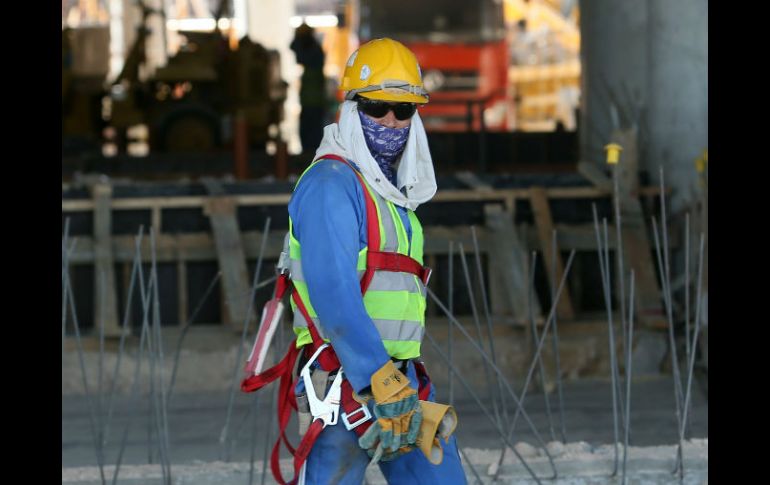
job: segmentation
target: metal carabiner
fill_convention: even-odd
[[[311,366],[320,354],[329,344],[322,344],[315,352],[301,370],[300,376],[301,376],[305,385],[310,411],[314,421],[317,419],[322,419],[324,427],[328,425],[336,425],[339,417],[339,411],[341,395],[342,371],[342,367],[339,368],[330,388],[323,400],[320,400],[316,394],[311,378],[310,371]]]

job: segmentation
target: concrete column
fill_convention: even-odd
[[[696,175],[692,161],[707,147],[708,129],[708,3],[704,0],[647,0],[639,2],[618,2],[610,0],[581,1],[581,55],[583,66],[581,113],[581,159],[591,162],[603,162],[604,156],[601,147],[607,142],[615,128],[628,129],[630,125],[619,112],[613,113],[610,103],[627,108],[633,98],[641,107],[638,120],[640,168],[649,172],[652,182],[657,183],[660,165],[664,167],[667,185],[673,188],[672,203],[674,211],[691,198]]]
[[[666,184],[675,189],[671,202],[675,210],[693,196],[692,191],[697,179],[694,161],[708,145],[708,0],[649,0],[651,32],[649,39],[650,58],[649,83],[653,95],[648,97],[649,121],[647,125],[650,135],[648,147],[648,167],[657,182],[660,164],[664,167]]]
[[[608,94],[608,87],[614,94],[624,87],[643,96],[647,95],[647,44],[648,10],[646,1],[632,2],[617,2],[610,0],[581,1],[580,17],[582,74],[581,87],[581,159],[591,162],[603,163],[605,158],[602,147],[609,142],[612,131],[619,128],[620,120],[614,121],[610,108],[612,100]]]

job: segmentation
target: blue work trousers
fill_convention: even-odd
[[[370,459],[366,452],[358,444],[358,436],[353,429],[348,431],[340,419],[337,425],[326,427],[320,434],[307,459],[305,480],[307,485],[359,485],[363,482],[365,471]],[[402,485],[466,485],[467,483],[454,436],[447,441],[441,440],[443,451],[443,460],[438,466],[429,462],[421,450],[415,449],[393,460],[379,463],[380,469],[389,484]],[[410,361],[407,371],[407,375],[412,383],[418,382],[414,367]],[[434,402],[435,390],[431,389],[429,400]]]

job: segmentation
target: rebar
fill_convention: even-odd
[[[664,300],[666,304],[666,308],[669,325],[669,332],[671,340],[671,348],[672,364],[675,381],[675,390],[677,398],[677,405],[680,409],[680,414],[683,396],[681,377],[674,334],[673,310],[669,258],[668,227],[666,212],[664,174],[662,165],[660,168],[660,196],[661,214],[662,252],[663,262],[664,266],[660,269],[662,273],[661,278],[664,278],[666,284],[664,289],[666,297]]]
[[[481,297],[486,321],[487,331],[490,347],[490,351],[493,363],[497,364],[496,353],[494,344],[493,329],[493,324],[489,307],[484,274],[482,267],[479,246],[475,226],[471,226],[471,231],[474,248],[474,252],[478,278],[481,292]],[[503,423],[508,427],[509,420],[507,408],[504,404],[502,397],[502,386],[498,378],[496,380],[497,386],[496,393],[496,398],[500,399],[500,407],[502,410]]]
[[[103,402],[103,377],[104,355],[104,332],[106,305],[106,291],[101,291],[101,296],[100,313],[99,318],[101,325],[97,324],[98,330],[99,350],[97,368],[97,394],[96,398],[97,420],[97,426],[98,446],[103,457],[105,445],[104,440],[104,431],[105,421],[103,413],[104,409]],[[103,288],[106,287],[106,277],[103,271],[99,271],[99,283]]]
[[[551,304],[548,316],[544,325],[543,332],[537,342],[535,353],[529,366],[521,396],[517,403],[518,407],[508,430],[508,437],[512,436],[516,426],[520,413],[524,414],[523,402],[526,396],[527,391],[534,373],[535,367],[540,357],[548,331],[556,311],[557,305],[562,292],[576,252],[573,248],[570,253],[566,266],[558,287],[556,295]],[[500,471],[503,462],[506,449],[504,448],[498,461],[498,469],[493,480],[496,480]],[[554,480],[557,474],[554,466]],[[547,447],[545,448],[547,454]]]
[[[156,236],[155,231],[152,227],[150,230],[151,258],[152,272],[156,281],[156,284],[153,290],[154,299],[153,304],[153,326],[155,330],[157,344],[156,348],[157,350],[159,363],[158,370],[158,380],[160,389],[159,414],[160,448],[162,451],[161,457],[165,462],[165,467],[166,471],[165,480],[166,485],[171,485],[172,478],[171,471],[170,444],[169,440],[168,415],[166,393],[166,382],[164,376],[164,366],[165,362],[163,348],[160,308],[159,285],[159,279],[157,266]]]
[[[468,267],[463,245],[459,243],[459,250],[463,272],[470,302],[473,320],[477,331],[478,344],[483,348],[483,340],[482,331],[475,302],[475,296],[473,291]],[[498,401],[489,371],[489,366],[483,361],[484,372],[489,400],[492,404],[494,415],[502,427],[502,420],[500,410],[498,406]],[[499,377],[497,380],[499,384]]]
[[[690,355],[693,350],[690,344],[690,271],[689,267],[690,241],[690,215],[688,211],[685,215],[685,301],[685,334],[686,356],[686,361],[689,363]],[[689,430],[692,428],[691,417],[684,421],[685,425],[685,439],[689,434]]]
[[[141,264],[141,239],[143,235],[143,228],[141,225],[135,240],[135,252],[125,304],[125,307],[119,342],[117,359],[113,369],[108,396],[108,407],[103,439],[106,446],[109,435],[109,429],[112,417],[115,390],[120,366],[125,349],[125,340],[129,333],[128,325],[131,312],[132,301],[134,288],[136,284],[136,280],[139,269],[138,268]]]
[[[691,404],[691,393],[697,342],[698,337],[700,330],[700,314],[702,291],[702,281],[703,257],[705,246],[705,241],[704,234],[701,232],[700,237],[698,273],[698,284],[696,300],[696,313],[691,352],[689,356],[687,381],[685,394],[684,411],[684,415],[681,426],[679,430],[679,442],[677,456],[678,464],[678,468],[680,475],[680,484],[683,480],[684,475],[683,458],[683,452],[682,448],[685,437],[686,426],[689,415],[689,411]]]
[[[473,465],[471,461],[467,456],[464,449],[458,446],[459,447],[457,447],[463,458],[469,465],[473,474],[476,479],[477,483],[480,485],[484,485],[484,484],[479,474]]]
[[[263,259],[264,250],[271,221],[269,216],[265,222],[260,249],[253,279],[252,287],[248,301],[248,305],[243,327],[240,343],[237,350],[232,381],[228,398],[227,408],[225,422],[219,437],[220,453],[224,455],[224,460],[229,463],[230,455],[230,451],[226,444],[236,387],[237,388],[239,372],[242,366],[241,359],[243,347],[244,347],[250,321],[256,293],[256,287],[258,283]]]
[[[661,282],[664,293],[664,301],[666,305],[668,318],[668,331],[669,343],[674,379],[675,409],[678,429],[682,426],[682,400],[680,399],[681,391],[680,387],[681,383],[680,379],[676,353],[676,346],[673,329],[672,315],[670,310],[671,306],[669,298],[670,294],[667,290],[668,282],[665,277],[665,272],[661,254],[660,241],[656,220],[654,216],[652,218],[657,259]],[[681,465],[680,449],[678,449],[677,454],[676,468],[678,469]],[[672,473],[677,473],[675,469]]]
[[[506,390],[513,400],[517,408],[517,413],[520,413],[532,431],[537,441],[541,444],[554,472],[554,479],[556,476],[556,469],[549,451],[538,431],[528,414],[524,409],[518,397],[506,379],[498,366],[494,365],[484,351],[474,340],[452,314],[448,312],[447,308],[431,290],[427,287],[427,293],[445,314],[449,319],[451,323],[457,327],[460,332],[469,342],[475,349],[483,359],[489,363],[492,370],[500,376]],[[457,376],[463,383],[462,376],[458,374]],[[508,441],[507,435],[504,440]],[[457,373],[457,369],[453,372]]]
[[[617,390],[616,367],[614,348],[614,338],[612,315],[612,307],[610,293],[609,257],[605,245],[608,245],[606,226],[606,218],[603,218],[605,231],[605,240],[603,244],[600,232],[596,204],[592,204],[595,231],[597,240],[597,250],[599,254],[600,271],[602,276],[602,282],[605,304],[607,311],[609,337],[608,337],[610,353],[610,369],[612,393],[613,426],[614,434],[613,447],[614,445],[614,457],[613,470],[610,476],[616,476],[618,469],[618,433]]]
[[[478,406],[496,429],[505,445],[511,448],[526,470],[531,475],[538,485],[542,485],[541,481],[513,445],[503,431],[498,425],[496,418],[492,415],[475,392],[473,392],[472,388],[456,369],[457,378],[466,390],[476,402]],[[431,344],[436,352],[443,358],[448,365],[454,367],[452,363],[442,351],[430,334],[426,332],[424,335]],[[555,466],[552,460],[550,460],[553,468],[555,473]]]
[[[539,339],[535,321],[533,305],[534,305],[535,281],[537,254],[534,250],[532,253],[530,268],[530,273],[528,293],[528,310],[532,341],[533,349],[536,347]],[[553,441],[556,441],[555,431],[554,431],[549,400],[546,385],[546,377],[545,370],[541,356],[537,358],[538,368],[538,373],[540,378],[546,412],[550,433]]]
[[[626,393],[624,443],[622,475],[622,484],[626,485],[627,481],[627,462],[630,432],[631,398],[632,365],[633,333],[634,300],[635,286],[635,274],[632,268],[630,274],[629,307],[628,320],[629,324],[627,337],[626,356]]]
[[[684,289],[685,293],[685,316],[684,320],[685,334],[685,341],[686,361],[689,362],[691,348],[690,347],[690,333],[689,302],[690,298],[689,291],[690,288],[689,273],[690,233],[689,220],[690,215],[688,211],[685,215],[685,249],[684,253],[685,265],[684,275],[685,279]]]
[[[167,399],[170,403],[176,379],[182,345],[183,341],[193,322],[197,316],[204,303],[213,290],[216,284],[219,280],[221,278],[222,272],[218,271],[206,289],[192,313],[185,323],[181,331],[177,342],[172,371]]]
[[[614,204],[616,235],[617,279],[618,283],[620,310],[621,344],[621,353],[625,351],[624,347],[627,339],[626,332],[627,325],[626,316],[626,303],[624,282],[625,278],[624,273],[623,250],[622,231],[622,216],[620,206],[619,175],[619,166],[615,164],[613,170],[614,198]],[[622,392],[618,394],[622,401]]]
[[[611,342],[611,359],[612,369],[615,380],[615,391],[617,395],[617,399],[620,418],[619,424],[622,426],[625,421],[624,408],[621,403],[624,402],[619,365],[619,360],[617,356],[617,347],[615,337],[615,324],[612,322],[611,327],[612,330],[609,335]],[[603,218],[604,247],[606,279],[607,285],[607,294],[611,302],[611,295],[612,289],[610,271],[609,244],[608,227],[606,218]],[[625,318],[621,311],[621,319]]]
[[[555,362],[555,370],[558,396],[559,400],[560,426],[560,430],[563,444],[567,442],[566,433],[566,426],[564,416],[564,407],[563,392],[561,375],[558,329],[557,320],[558,315],[554,313],[552,337],[553,351]],[[557,266],[553,265],[551,282],[549,286],[550,288],[550,297],[553,302],[555,295],[556,267]],[[556,261],[557,244],[555,228],[552,232],[552,260]]]
[[[151,270],[148,280],[148,286],[145,290],[144,281],[144,273],[141,264],[139,270],[140,287],[141,299],[143,304],[142,327],[142,334],[146,337],[147,349],[150,370],[149,387],[147,403],[147,441],[148,461],[149,465],[153,463],[153,443],[152,439],[153,431],[153,424],[158,425],[158,420],[153,420],[156,415],[154,379],[155,371],[155,357],[153,347],[153,336],[149,321],[150,304],[152,301],[153,287],[158,283],[155,279]],[[165,470],[161,459],[162,470],[165,479]]]
[[[133,420],[139,413],[139,397],[140,391],[139,386],[140,370],[147,338],[147,328],[144,324],[141,330],[136,362],[134,369],[134,376],[130,393],[132,399],[132,403],[137,405],[129,407],[135,411],[131,413],[124,429],[116,461],[116,465],[114,470],[112,484],[116,485],[124,451],[127,443],[128,436]],[[143,314],[142,321],[146,320],[150,302],[149,293],[154,282],[151,277],[148,282],[148,291],[145,293],[141,265],[138,266],[138,277],[140,284],[140,297],[142,305]],[[146,344],[149,352],[149,343]]]
[[[95,412],[94,405],[88,383],[84,359],[82,344],[73,292],[68,289],[63,292],[67,295],[75,333],[76,347],[78,355],[83,384],[89,411],[89,423],[91,430],[98,465],[102,484],[106,484],[106,480],[103,467],[104,461],[99,441],[99,435],[97,431],[97,426],[95,422]],[[66,271],[64,277],[65,287],[69,287],[71,283],[69,277],[68,271]]]

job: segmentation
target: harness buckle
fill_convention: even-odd
[[[372,416],[366,404],[361,404],[361,407],[349,413],[343,412],[341,415],[342,420],[347,430],[351,430],[357,427],[367,421],[371,419]],[[363,416],[352,423],[349,420],[349,416],[358,415],[356,414],[363,413]]]

